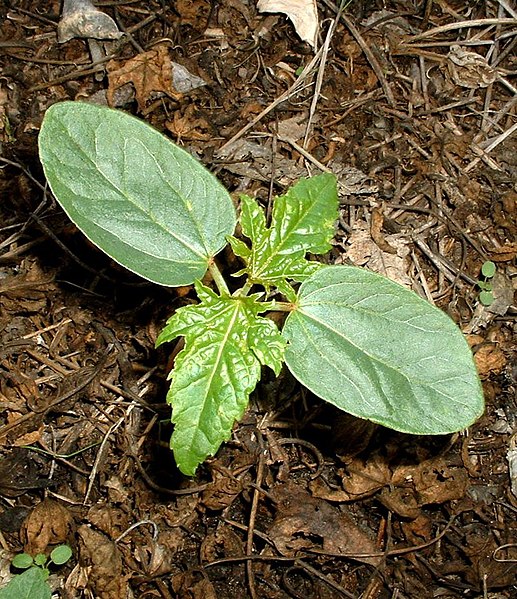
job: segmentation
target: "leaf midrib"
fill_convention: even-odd
[[[385,368],[396,372],[408,381],[409,384],[412,388],[412,381],[425,387],[431,388],[437,393],[448,399],[453,399],[453,397],[445,394],[441,391],[437,390],[430,381],[424,381],[416,377],[409,377],[409,375],[376,356],[371,354],[365,349],[359,346],[341,332],[322,320],[307,312],[300,308],[298,313],[317,323],[327,330],[334,334],[345,341],[373,361],[378,363],[385,367]],[[452,380],[457,380],[459,376],[455,376],[445,379],[441,379],[434,382],[446,382]]]
[[[261,280],[261,273],[265,272],[272,261],[279,255],[281,251],[295,234],[297,229],[313,208],[317,200],[313,199],[311,203],[298,219],[291,229],[288,235],[282,236],[279,243],[276,244],[275,251],[271,253],[268,259],[263,264],[262,268],[254,273],[251,278],[254,280]],[[271,233],[276,230],[274,226],[264,229],[265,236],[261,241],[261,245],[264,246],[271,237]],[[299,256],[302,257],[310,250],[310,245],[309,247],[292,252],[292,255],[302,254]],[[252,246],[252,254],[254,258],[259,248],[254,249]]]
[[[58,124],[78,151],[79,154],[85,158],[111,187],[124,198],[134,207],[136,211],[148,217],[150,215],[139,206],[124,192],[115,184],[110,179],[94,160],[85,152],[83,148],[69,132],[67,128],[58,121]],[[166,233],[193,253],[203,259],[204,263],[209,257],[200,252],[190,244],[181,238],[162,224],[151,218],[154,223]],[[111,231],[100,224],[96,223],[99,228],[113,235]],[[167,182],[171,190],[179,196],[184,204],[182,196]],[[154,257],[160,257],[139,249],[138,251]],[[198,226],[196,220],[192,219],[194,223]],[[58,159],[57,155],[54,153],[55,158]],[[160,167],[160,173],[164,174]],[[120,237],[114,235],[121,241]]]

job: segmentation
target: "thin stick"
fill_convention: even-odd
[[[423,39],[454,30],[475,27],[481,27],[489,25],[517,25],[517,18],[488,18],[486,19],[477,19],[452,23],[451,23],[428,30],[420,34],[413,36],[405,43],[410,44],[414,41]]]
[[[350,32],[357,42],[370,63],[373,70],[382,87],[387,100],[392,107],[396,107],[396,102],[390,87],[384,75],[381,67],[369,46],[354,25],[346,15],[342,14],[341,18],[346,25]]]
[[[304,69],[296,81],[282,94],[246,125],[234,135],[231,139],[226,142],[219,148],[219,152],[232,144],[239,139],[249,131],[268,114],[281,103],[296,94],[300,89],[305,79],[313,69],[320,59],[322,52],[321,48],[315,55],[308,65]]]
[[[316,79],[314,93],[309,112],[303,144],[303,148],[307,147],[312,125],[312,121],[314,117],[321,90],[327,59],[330,43],[340,18],[344,5],[342,1],[337,17],[333,21],[327,32],[327,34],[322,49],[321,59]]]

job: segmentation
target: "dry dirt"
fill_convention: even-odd
[[[302,598],[516,598],[517,545],[516,255],[517,249],[517,10],[512,0],[353,0],[337,20],[334,2],[320,0],[319,54],[301,40],[285,15],[258,13],[255,0],[123,1],[97,3],[126,35],[105,43],[73,38],[59,44],[56,33],[61,10],[58,0],[0,2],[0,407],[0,586],[12,576],[11,559],[16,552],[49,552],[57,543],[70,542],[74,558],[51,575],[54,597],[114,599],[139,598],[267,599]],[[374,427],[328,408],[285,375],[259,385],[243,421],[235,426],[233,439],[199,469],[194,481],[179,475],[167,446],[170,413],[164,401],[171,348],[154,350],[156,335],[172,311],[193,298],[189,289],[163,289],[140,280],[103,256],[71,225],[46,189],[37,155],[37,135],[45,110],[56,101],[93,99],[135,113],[195,154],[231,190],[269,199],[299,177],[329,169],[340,178],[341,215],[330,262],[350,262],[395,278],[447,312],[468,336],[484,386],[487,413],[467,432],[439,438],[417,438]],[[480,268],[487,259],[498,265],[493,283],[495,300],[488,308],[479,303]],[[190,92],[170,77],[171,60],[189,70]]]

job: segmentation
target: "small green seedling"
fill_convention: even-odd
[[[59,566],[64,564],[72,557],[72,549],[67,545],[61,545],[54,548],[49,557],[44,554],[38,554],[33,557],[25,553],[18,554],[13,558],[12,563],[14,567],[24,571],[20,574],[16,574],[4,588],[0,589],[0,599],[51,599],[52,591],[47,581],[49,574],[49,566],[52,564]]]
[[[235,421],[241,418],[265,365],[278,374],[284,362],[293,375],[315,394],[346,412],[400,431],[417,434],[443,434],[461,430],[476,420],[483,411],[483,395],[470,350],[461,332],[448,316],[409,290],[377,274],[351,266],[327,266],[306,257],[330,251],[338,209],[336,178],[329,173],[301,180],[275,201],[269,226],[259,202],[243,195],[239,220],[242,237],[233,236],[238,219],[231,197],[215,177],[189,154],[140,120],[125,113],[84,103],[64,102],[52,106],[45,115],[39,138],[40,156],[51,190],[72,221],[93,242],[116,261],[150,281],[166,286],[194,285],[200,302],[177,309],[157,339],[157,346],[184,335],[186,347],[177,355],[167,399],[172,407],[173,434],[170,442],[179,469],[188,476],[230,436]],[[236,275],[246,277],[242,287],[233,291],[214,260],[228,242],[244,266]],[[274,310],[288,313],[282,331],[266,314]],[[202,281],[208,270],[216,288]]]
[[[491,261],[485,261],[482,266],[481,271],[482,278],[477,283],[478,288],[480,289],[479,300],[484,306],[490,306],[494,301],[492,280],[496,272],[496,265]]]

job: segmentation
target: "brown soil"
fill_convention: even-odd
[[[334,2],[319,1],[320,46],[333,26],[326,51],[297,79],[315,55],[284,15],[259,13],[251,0],[127,1],[98,3],[127,35],[110,43],[79,39],[57,43],[60,1],[4,1],[0,6],[0,188],[2,193],[0,239],[0,587],[12,576],[11,559],[17,552],[49,552],[56,544],[70,542],[74,557],[49,578],[57,597],[113,599],[140,598],[432,598],[517,598],[517,427],[515,318],[517,202],[517,18],[509,0],[353,0],[335,24]],[[46,109],[57,101],[94,97],[140,116],[196,154],[232,192],[246,191],[265,200],[301,176],[331,169],[340,179],[341,219],[330,261],[355,263],[397,279],[448,312],[468,336],[483,383],[487,405],[485,415],[465,433],[439,438],[415,438],[368,425],[328,408],[284,374],[259,385],[243,421],[235,426],[233,439],[199,469],[194,481],[180,476],[167,445],[169,410],[164,402],[170,348],[154,350],[155,337],[170,313],[191,298],[189,289],[163,289],[140,280],[106,258],[71,225],[46,189],[37,154],[37,133]],[[182,93],[163,74],[171,58],[207,84]],[[486,259],[497,263],[493,305],[482,307],[476,282]]]

